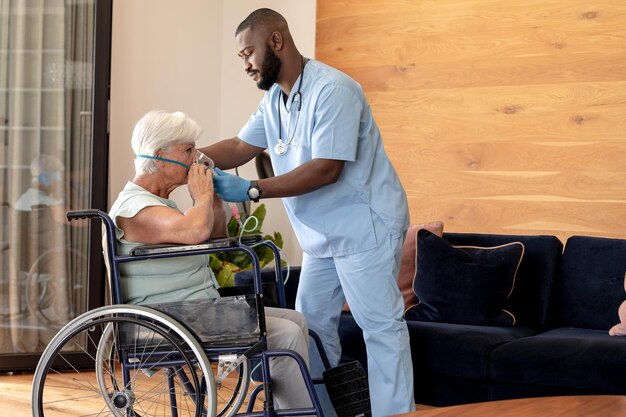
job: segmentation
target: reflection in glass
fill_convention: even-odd
[[[0,311],[0,354],[42,351],[56,331],[72,318],[87,309],[87,272],[88,228],[69,224],[65,219],[65,210],[88,208],[90,204],[91,125],[94,24],[94,0],[19,0],[0,3]]]

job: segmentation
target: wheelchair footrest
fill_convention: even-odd
[[[323,372],[323,377],[329,397],[338,417],[354,417],[358,416],[371,417],[371,408],[367,376],[364,371],[361,365],[358,361],[353,361],[327,370]]]

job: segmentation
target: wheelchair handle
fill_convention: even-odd
[[[74,210],[66,212],[66,216],[69,221],[80,219],[91,219],[97,217],[101,217],[99,213],[101,211],[97,209],[84,209],[80,210]]]
[[[102,211],[98,209],[82,209],[80,210],[74,210],[66,212],[66,216],[69,221],[80,219],[92,219],[99,218],[103,223],[106,229],[107,234],[114,236],[115,226],[113,222],[106,212]],[[111,246],[113,244],[110,242]]]

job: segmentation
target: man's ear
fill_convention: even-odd
[[[283,38],[281,33],[277,31],[276,31],[271,34],[270,41],[271,46],[274,51],[280,51],[283,47]]]

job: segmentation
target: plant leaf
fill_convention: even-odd
[[[241,270],[247,270],[252,268],[252,262],[250,258],[246,253],[238,251],[230,251],[210,255],[210,265],[214,272],[221,287],[234,286],[234,277],[235,273]],[[279,232],[263,235],[261,229],[267,213],[266,205],[262,203],[258,205],[251,215],[257,218],[258,222],[253,230],[247,231],[243,235],[253,235],[262,234],[264,240],[272,241],[277,247],[282,249],[284,243],[282,236]],[[270,263],[274,260],[274,253],[268,246],[260,245],[253,248],[259,259],[260,268],[262,268]],[[229,236],[239,237],[241,232],[239,224],[234,217],[231,217],[228,224],[228,228]],[[245,227],[249,227],[255,222],[251,221]],[[242,215],[242,220],[245,224],[246,217]]]

